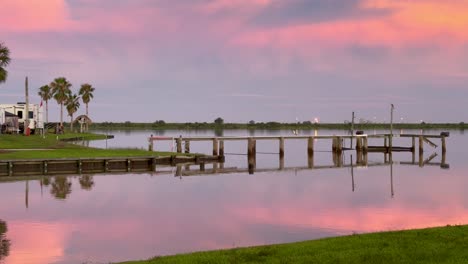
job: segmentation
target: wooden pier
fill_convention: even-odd
[[[165,138],[151,136],[149,139],[149,149],[154,150],[154,141],[161,140],[174,140],[177,152],[182,154],[182,143],[185,143],[184,153],[190,153],[190,142],[195,141],[207,141],[212,143],[212,156],[218,156],[220,160],[224,160],[225,151],[224,142],[229,141],[247,141],[246,150],[248,163],[248,167],[250,171],[254,170],[256,166],[256,142],[261,140],[278,141],[278,146],[279,160],[280,168],[284,166],[285,144],[285,140],[303,140],[307,147],[308,167],[313,169],[314,165],[314,155],[315,151],[314,144],[317,140],[331,140],[331,151],[338,162],[342,153],[347,150],[356,150],[356,155],[357,163],[367,163],[367,154],[370,152],[380,152],[385,154],[385,160],[390,159],[393,152],[412,152],[413,155],[412,162],[415,162],[416,144],[416,138],[418,142],[419,159],[418,164],[424,163],[423,157],[424,149],[424,145],[427,144],[433,147],[439,147],[431,140],[438,139],[441,141],[442,154],[446,154],[446,137],[449,137],[449,132],[441,132],[440,135],[430,135],[402,134],[398,135],[386,134],[368,135],[361,133],[354,135],[336,135],[314,136],[305,135],[281,136],[260,136],[252,137],[248,136],[232,137],[181,137],[176,138],[164,137]],[[394,146],[393,141],[397,137],[404,138],[411,138],[411,146]],[[369,139],[382,139],[383,141],[381,145],[372,146],[368,144]],[[354,148],[345,148],[345,140],[350,140],[351,144],[355,142]]]
[[[33,175],[57,175],[76,174],[99,173],[134,172],[142,172],[155,171],[156,166],[163,165],[175,166],[179,164],[189,164],[198,165],[203,168],[207,163],[219,162],[219,156],[179,156],[175,155],[166,157],[127,157],[80,159],[54,159],[32,160],[0,160],[0,177],[24,176]]]

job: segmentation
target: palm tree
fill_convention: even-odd
[[[10,56],[9,58],[10,53],[9,49],[2,43],[0,43],[0,83],[5,82],[7,78],[7,72],[5,69],[5,68],[10,62]]]
[[[93,93],[95,89],[94,87],[87,83],[83,84],[82,83],[80,90],[79,89],[79,94],[82,98],[83,103],[86,105],[86,116],[88,116],[89,118],[88,109],[88,105],[90,101],[93,97]]]
[[[52,89],[51,89],[49,85],[45,85],[39,88],[38,96],[39,95],[43,101],[45,101],[46,107],[46,118],[45,122],[48,123],[48,100],[52,99],[53,97]]]
[[[59,77],[54,80],[54,81],[49,84],[52,89],[53,96],[54,98],[60,106],[61,113],[60,114],[60,125],[62,128],[63,124],[63,106],[67,99],[71,93],[70,89],[72,85],[67,81],[65,77]]]
[[[69,94],[69,95],[65,103],[66,104],[67,112],[71,119],[70,126],[70,130],[73,131],[73,114],[76,113],[80,106],[80,102],[79,101],[80,97],[78,95],[74,94]]]

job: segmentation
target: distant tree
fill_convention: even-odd
[[[80,102],[79,101],[80,97],[78,95],[74,94],[69,94],[69,95],[67,98],[65,103],[68,114],[70,117],[70,131],[73,131],[73,116],[78,110],[80,106]]]
[[[10,62],[10,52],[8,48],[2,43],[0,43],[0,83],[1,83],[5,82],[8,76],[8,73],[5,68],[7,67]]]
[[[249,125],[255,125],[255,121],[254,120],[250,120],[249,123]]]
[[[163,125],[167,123],[163,120],[157,120],[153,123],[157,125]]]
[[[312,122],[310,121],[303,121],[303,124],[306,125],[312,125]]]
[[[51,191],[50,191],[53,196],[58,199],[66,199],[69,194],[71,193],[72,189],[71,190],[72,183],[68,180],[66,176],[56,176],[55,178],[54,176],[54,181],[51,186]]]
[[[53,98],[53,92],[49,85],[45,85],[41,87],[40,86],[38,94],[45,103],[46,105],[46,118],[45,122],[48,123],[48,101]]]
[[[218,125],[222,125],[224,122],[224,120],[220,117],[219,117],[215,119],[214,122],[214,123]]]
[[[65,77],[58,77],[60,78],[56,78],[53,82],[51,82],[50,86],[52,89],[53,96],[54,98],[60,106],[60,124],[62,127],[63,123],[63,106],[67,99],[71,93],[70,89],[72,85],[67,81]]]

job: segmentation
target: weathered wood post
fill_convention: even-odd
[[[180,134],[180,137],[176,139],[177,151],[178,153],[182,153],[182,137]]]
[[[45,161],[43,163],[43,174],[46,175],[47,175],[48,171],[48,163],[49,162]],[[80,172],[81,174],[81,171]]]
[[[181,165],[177,165],[176,168],[175,176],[182,176],[182,166]]]
[[[215,174],[218,170],[218,163],[214,162],[216,163],[213,163],[213,171]]]
[[[415,150],[415,136],[412,136],[412,148],[411,146],[412,152],[415,152],[416,148]]]
[[[369,137],[365,136],[362,138],[363,142],[363,152],[367,157],[368,147],[368,138]]]
[[[205,163],[203,162],[201,163],[200,164],[200,171],[203,171],[201,172],[205,171]]]
[[[255,144],[256,145],[255,139],[251,138],[248,138],[248,162],[249,174],[253,174],[254,168],[255,170],[256,156]]]
[[[217,138],[213,138],[213,150],[212,152],[213,156],[218,156],[218,140]]]
[[[418,164],[419,162],[419,167],[423,167],[424,163],[423,158],[423,152],[420,151],[419,154],[419,160]]]
[[[309,168],[313,168],[314,166],[314,137],[309,137],[308,140],[308,145],[307,149],[308,157],[308,166]]]
[[[359,137],[356,137],[356,148],[357,152],[362,152],[363,148],[362,143],[363,145],[362,141],[362,137],[361,136],[357,136]]]
[[[225,156],[224,145],[224,140],[220,140],[219,143],[219,156],[223,157]]]
[[[424,138],[421,134],[419,137],[419,152],[421,155],[424,151],[423,147],[424,145],[423,146],[424,141],[423,143]]]
[[[284,169],[284,139],[285,138],[281,137],[279,139],[279,166],[281,170]]]
[[[189,140],[185,140],[185,147],[184,145],[185,149],[185,153],[190,153],[190,141]]]
[[[156,158],[152,158],[151,163],[151,171],[154,172],[156,171]]]
[[[444,136],[441,137],[442,150],[442,154],[445,154],[446,152],[446,137]]]
[[[127,172],[130,172],[132,168],[131,167],[131,159],[127,159]]]
[[[13,164],[10,160],[10,162],[8,162],[8,176],[12,176],[13,174]]]
[[[153,138],[153,134],[152,133],[149,139],[149,145],[148,149],[149,151],[153,151],[154,147],[153,143],[153,139],[151,138]]]

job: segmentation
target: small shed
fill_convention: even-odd
[[[4,113],[4,122],[5,123],[1,124],[1,133],[16,134],[19,132],[19,117],[16,115],[6,111]]]
[[[92,120],[86,115],[81,115],[77,117],[74,122],[78,122],[80,125],[80,133],[82,133],[86,131],[88,131],[89,125],[92,124]]]

